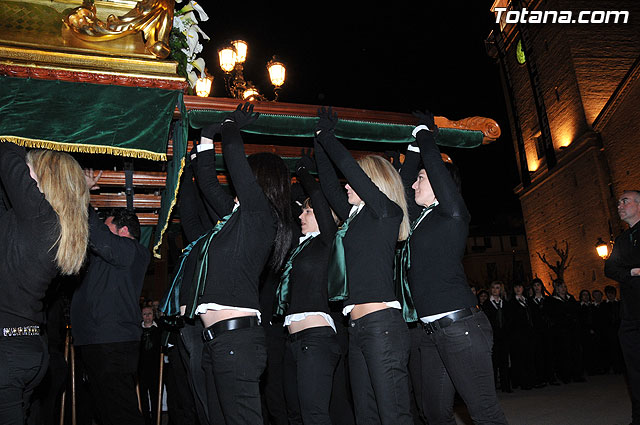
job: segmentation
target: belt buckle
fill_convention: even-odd
[[[203,330],[202,339],[206,342],[213,340],[215,337],[215,333],[209,328],[207,328]]]

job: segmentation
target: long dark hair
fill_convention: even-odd
[[[291,246],[293,234],[293,219],[291,206],[290,179],[289,171],[284,161],[277,155],[267,152],[263,152],[249,155],[248,162],[257,181],[271,205],[273,212],[277,219],[277,230],[269,265],[272,270],[277,271],[283,263]]]

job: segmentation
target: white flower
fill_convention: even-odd
[[[205,63],[204,59],[200,58],[198,58],[198,59],[192,62],[193,67],[199,70],[201,74],[201,77],[205,77]]]
[[[210,40],[210,37],[205,33],[204,33],[198,25],[193,25],[193,27],[196,31],[202,35],[205,40]]]
[[[193,9],[197,11],[201,21],[206,21],[210,18],[208,16],[203,9],[196,1],[192,0],[190,2],[191,6],[192,4]]]
[[[178,16],[174,16],[173,25],[173,26],[181,32],[184,32],[187,28],[187,26],[183,23],[182,19]]]
[[[209,36],[203,32],[197,24],[198,20],[195,13],[196,11],[201,22],[210,19],[201,6],[195,0],[190,0],[188,3],[175,13],[173,23],[175,28],[185,35],[187,43],[187,47],[180,50],[187,56],[186,70],[190,87],[194,87],[198,77],[197,71],[200,71],[201,78],[205,76],[205,61],[201,58],[196,58],[196,55],[202,51],[203,47],[199,40],[200,36],[206,40],[210,40]],[[180,4],[183,0],[176,0]]]

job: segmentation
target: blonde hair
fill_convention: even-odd
[[[52,249],[57,245],[55,261],[62,274],[67,275],[78,273],[85,259],[89,233],[88,218],[89,192],[82,169],[75,159],[68,154],[56,151],[42,150],[32,150],[27,153],[27,162],[33,169],[38,180],[38,186],[58,216],[58,225],[59,235]]]
[[[403,215],[402,221],[400,225],[398,239],[399,241],[406,240],[408,236],[410,228],[405,190],[400,175],[389,161],[382,157],[377,155],[368,155],[357,160],[358,164],[372,181],[387,197],[401,208]]]

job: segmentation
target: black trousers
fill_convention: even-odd
[[[630,321],[622,320],[619,332],[619,338],[626,365],[626,369],[632,404],[632,424],[636,425],[640,425],[640,321]]]
[[[261,378],[262,407],[264,423],[270,425],[288,425],[287,410],[287,404],[285,400],[284,387],[284,362],[286,341],[288,334],[281,321],[270,324],[262,322],[262,325],[265,330],[267,357],[267,363],[266,368]]]
[[[224,332],[212,340],[205,343],[202,360],[208,387],[215,386],[226,425],[263,425],[262,412],[259,383],[260,377],[266,366],[267,357],[265,336],[263,327],[258,326]],[[208,398],[216,396],[208,392]]]
[[[156,359],[148,359],[148,364],[144,364],[139,367],[138,374],[138,382],[141,405],[143,415],[146,423],[151,425],[155,425],[157,421],[158,398],[159,382],[159,374],[160,364],[159,362],[160,356]]]
[[[26,336],[8,337],[0,336],[0,424],[7,425],[23,425],[26,419],[32,393],[44,376],[48,365],[48,353],[45,338],[41,336]]]
[[[330,412],[331,420],[334,425],[355,425],[355,420],[349,375],[348,362],[348,346],[349,342],[348,329],[348,318],[342,314],[342,302],[329,303],[331,311],[330,316],[333,318],[337,333],[336,336],[342,355],[338,362],[334,375],[331,395]]]
[[[336,334],[330,326],[323,326],[307,329],[290,335],[287,341],[284,362],[284,378],[288,415],[290,425],[332,425],[329,411],[334,372],[337,364],[340,359],[340,348],[337,341]]]
[[[138,408],[138,403],[136,389],[136,379],[138,363],[140,342],[136,341],[101,344],[93,344],[76,347],[80,352],[84,368],[87,375],[89,388],[95,409],[101,425],[143,425],[144,421],[141,413]]]
[[[424,332],[421,322],[412,322],[408,324],[410,335],[411,345],[408,366],[410,381],[411,410],[415,425],[426,425],[426,421],[422,407],[422,368],[419,348]]]
[[[168,358],[168,362],[165,362],[163,378],[167,391],[167,402],[169,421],[169,425],[195,425],[199,423],[197,417],[194,396],[187,377],[187,371],[181,357],[178,346],[169,348],[165,358]],[[177,344],[181,344],[180,338],[177,338]]]
[[[61,395],[64,390],[68,374],[68,366],[63,353],[55,349],[49,351],[49,365],[45,374],[42,380],[33,393],[33,397],[28,419],[28,425],[57,425],[59,422]]]
[[[199,318],[193,322],[187,323],[180,331],[180,342],[178,345],[179,352],[187,373],[188,382],[193,394],[196,410],[200,425],[219,424],[224,425],[224,420],[217,396],[208,397],[207,394],[215,392],[215,386],[207,391],[207,383],[205,377],[205,372],[202,366],[202,359],[204,347],[204,343],[202,337],[203,326]],[[214,402],[214,406],[209,406],[208,401],[210,399]]]
[[[523,389],[531,389],[535,383],[535,377],[534,336],[532,331],[528,330],[518,330],[510,335],[510,349],[512,367],[511,372],[512,384]]]
[[[393,425],[414,424],[410,410],[408,365],[410,342],[409,332],[400,310],[393,308],[386,308],[349,322],[349,364],[357,425]]]
[[[495,390],[491,354],[493,339],[491,326],[484,312],[478,312],[431,334],[424,334],[419,348],[422,366],[422,398],[423,410],[429,425],[456,424],[453,414],[453,404],[456,390],[467,405],[470,416],[475,424],[508,424],[499,405]]]

